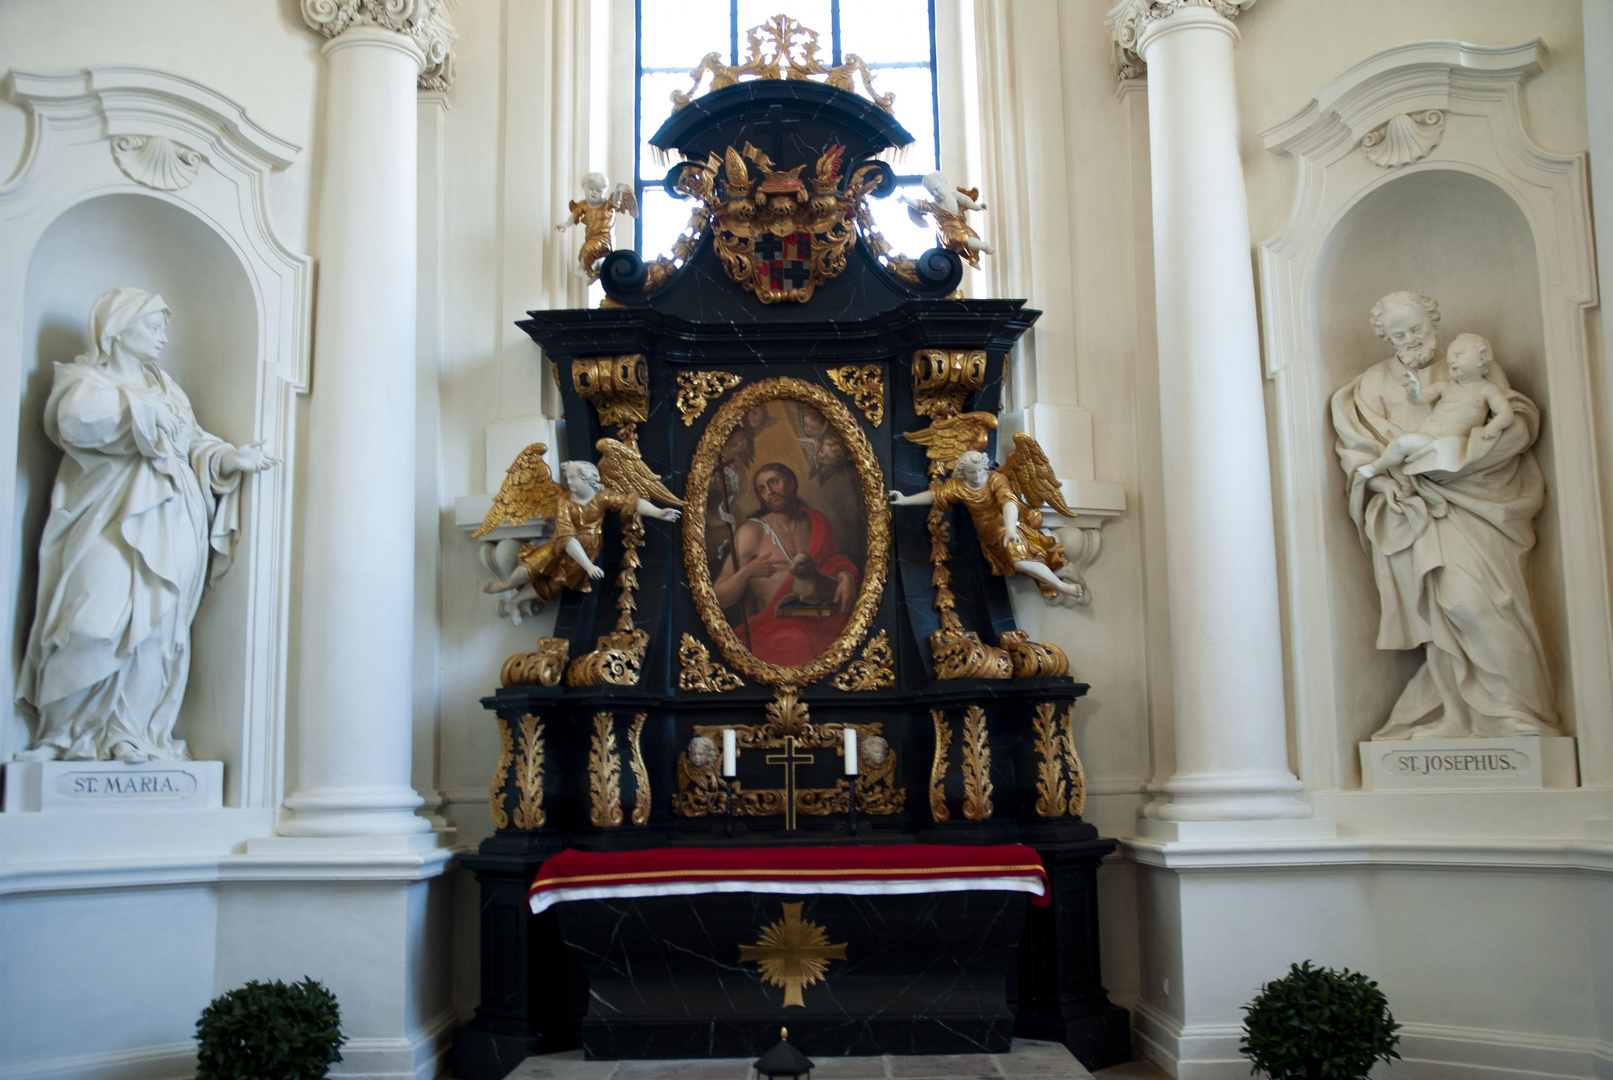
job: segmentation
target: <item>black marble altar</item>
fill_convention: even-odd
[[[649,640],[633,685],[506,685],[484,699],[512,748],[494,781],[494,817],[506,823],[463,863],[476,873],[482,889],[482,1003],[473,1022],[455,1035],[453,1070],[463,1080],[500,1077],[527,1055],[583,1044],[592,1057],[754,1056],[774,1043],[781,1022],[808,1054],[946,1053],[1005,1049],[1010,1034],[1063,1041],[1089,1069],[1130,1060],[1128,1014],[1108,1001],[1098,969],[1096,867],[1117,846],[1077,816],[1039,808],[1033,724],[1051,708],[1062,717],[1088,688],[1067,676],[941,679],[927,644],[938,623],[924,510],[892,510],[890,563],[865,572],[887,574],[866,636],[887,634],[892,654],[888,687],[841,691],[824,678],[799,691],[815,726],[882,724],[904,800],[858,815],[873,826],[866,838],[837,835],[841,812],[745,817],[745,839],[723,839],[721,806],[679,810],[680,760],[696,728],[761,724],[776,689],[752,679],[724,692],[679,689],[679,641],[687,633],[725,664],[697,608],[684,565],[681,526],[647,520],[632,622]],[[900,436],[931,422],[916,407],[911,363],[918,349],[984,350],[985,374],[962,408],[997,413],[1006,354],[1039,315],[1021,300],[950,298],[963,269],[958,256],[937,249],[920,257],[907,284],[897,278],[860,236],[839,275],[822,282],[807,303],[762,303],[723,272],[709,227],[684,264],[652,290],[636,255],[614,252],[602,269],[614,307],[534,311],[520,324],[554,364],[565,408],[566,457],[593,460],[595,440],[624,434],[580,393],[573,362],[639,354],[647,359],[647,410],[632,432],[644,461],[685,499],[692,458],[726,391],[693,418],[676,409],[679,373],[723,370],[749,384],[783,375],[840,396],[827,370],[853,363],[881,368],[883,417],[850,408],[886,486],[914,492],[928,483],[925,450]],[[1023,894],[971,893],[932,897],[810,897],[809,909],[863,941],[876,925],[892,947],[857,952],[788,1009],[737,955],[737,943],[777,916],[778,897],[753,895],[563,904],[540,917],[526,914],[526,887],[545,857],[563,847],[623,849],[662,845],[1025,842],[1040,853],[1054,883],[1051,909],[1030,908]],[[712,92],[674,115],[651,142],[694,159],[753,141],[785,168],[810,164],[831,145],[846,146],[846,169],[910,138],[891,118],[857,96],[813,83],[754,81]],[[950,566],[959,619],[988,643],[1017,628],[1004,579],[991,575],[966,512],[951,515]],[[599,561],[608,574],[590,593],[566,592],[553,635],[568,640],[575,659],[615,626],[620,530],[610,521]],[[599,716],[621,745],[638,716],[644,780],[620,768],[621,824],[596,824],[589,762]],[[959,740],[953,738],[933,801],[938,722],[958,727],[977,708],[992,806],[968,817]],[[542,722],[541,825],[521,827],[523,723]],[[842,775],[838,751],[821,745],[799,783],[829,792]],[[743,753],[738,777],[745,790],[782,787],[778,767]]]
[[[586,972],[591,1003],[579,1034],[588,1058],[745,1057],[777,1040],[781,1020],[788,1025],[791,1043],[810,1056],[1007,1052],[1016,1021],[1006,999],[1006,975],[1021,941],[1027,903],[1023,893],[969,892],[887,896],[732,894],[569,902],[554,907],[571,956]],[[783,989],[763,981],[754,963],[738,963],[738,946],[754,943],[758,929],[779,921],[788,903],[801,903],[801,918],[823,927],[830,942],[844,945],[846,959],[829,961],[825,980],[802,988],[804,1007],[785,1010]]]

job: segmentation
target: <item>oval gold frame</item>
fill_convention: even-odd
[[[719,408],[705,428],[693,458],[685,487],[686,508],[683,517],[685,565],[694,603],[709,636],[727,661],[753,682],[776,687],[802,687],[824,679],[843,667],[866,636],[888,579],[890,548],[890,513],[884,477],[868,439],[850,410],[829,391],[799,379],[777,376],[743,387]],[[845,443],[862,486],[868,525],[868,546],[863,580],[846,626],[829,648],[808,664],[785,667],[761,661],[745,647],[723,617],[706,561],[706,498],[721,449],[746,412],[757,406],[779,400],[797,401],[815,407]]]

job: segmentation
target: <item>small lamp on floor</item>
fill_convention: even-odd
[[[780,1028],[780,1042],[761,1056],[754,1064],[758,1079],[777,1080],[810,1080],[810,1072],[815,1064],[787,1041],[787,1028]]]

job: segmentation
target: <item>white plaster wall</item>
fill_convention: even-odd
[[[219,919],[216,893],[207,886],[180,886],[133,891],[53,892],[7,896],[0,905],[0,1076],[23,1077],[39,1073],[60,1076],[186,1076],[195,1059],[192,1037],[197,1016],[215,993],[212,947]]]

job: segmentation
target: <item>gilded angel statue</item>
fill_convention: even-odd
[[[563,232],[580,223],[584,228],[584,239],[578,255],[578,265],[573,271],[575,276],[592,281],[598,278],[597,264],[614,248],[612,232],[616,213],[623,212],[634,218],[639,217],[639,209],[631,183],[617,183],[606,198],[607,179],[603,173],[589,172],[582,178],[583,200],[568,202],[569,217],[555,226],[557,232]]]
[[[585,461],[566,461],[560,465],[561,483],[556,483],[542,457],[548,448],[540,442],[526,447],[512,465],[476,537],[507,524],[522,524],[537,515],[555,520],[554,536],[544,542],[523,544],[518,555],[519,564],[510,576],[485,586],[486,593],[506,595],[517,607],[524,591],[531,589],[530,601],[539,606],[555,600],[565,588],[591,592],[591,583],[605,574],[595,561],[601,550],[604,523],[607,513],[636,514],[671,522],[678,521],[683,503],[666,488],[633,448],[613,438],[601,438],[595,445],[601,456],[598,465]],[[669,505],[667,509],[655,506],[651,500]]]
[[[933,480],[928,489],[908,496],[894,489],[889,494],[892,505],[935,505],[943,511],[960,504],[968,509],[985,558],[995,575],[1007,577],[1017,573],[1033,578],[1045,599],[1052,603],[1067,595],[1079,602],[1086,592],[1079,582],[1067,580],[1056,573],[1068,564],[1063,546],[1042,527],[1041,505],[1049,505],[1066,516],[1076,516],[1061,495],[1060,484],[1042,448],[1030,434],[1015,433],[1016,448],[1000,468],[993,470],[985,453],[979,449],[951,450],[934,442],[926,447],[932,463],[956,456],[951,478]],[[908,439],[921,443],[926,432],[907,434]],[[961,431],[954,433],[954,440],[969,437]],[[983,439],[985,429],[981,426],[976,434]]]
[[[927,194],[928,199],[913,199],[904,194],[897,197],[908,207],[909,217],[919,226],[925,226],[927,217],[932,219],[941,246],[957,254],[972,266],[978,268],[980,253],[994,254],[994,248],[984,242],[964,218],[968,210],[984,211],[987,207],[978,201],[979,189],[950,188],[942,172],[936,171],[923,176],[921,184]]]

